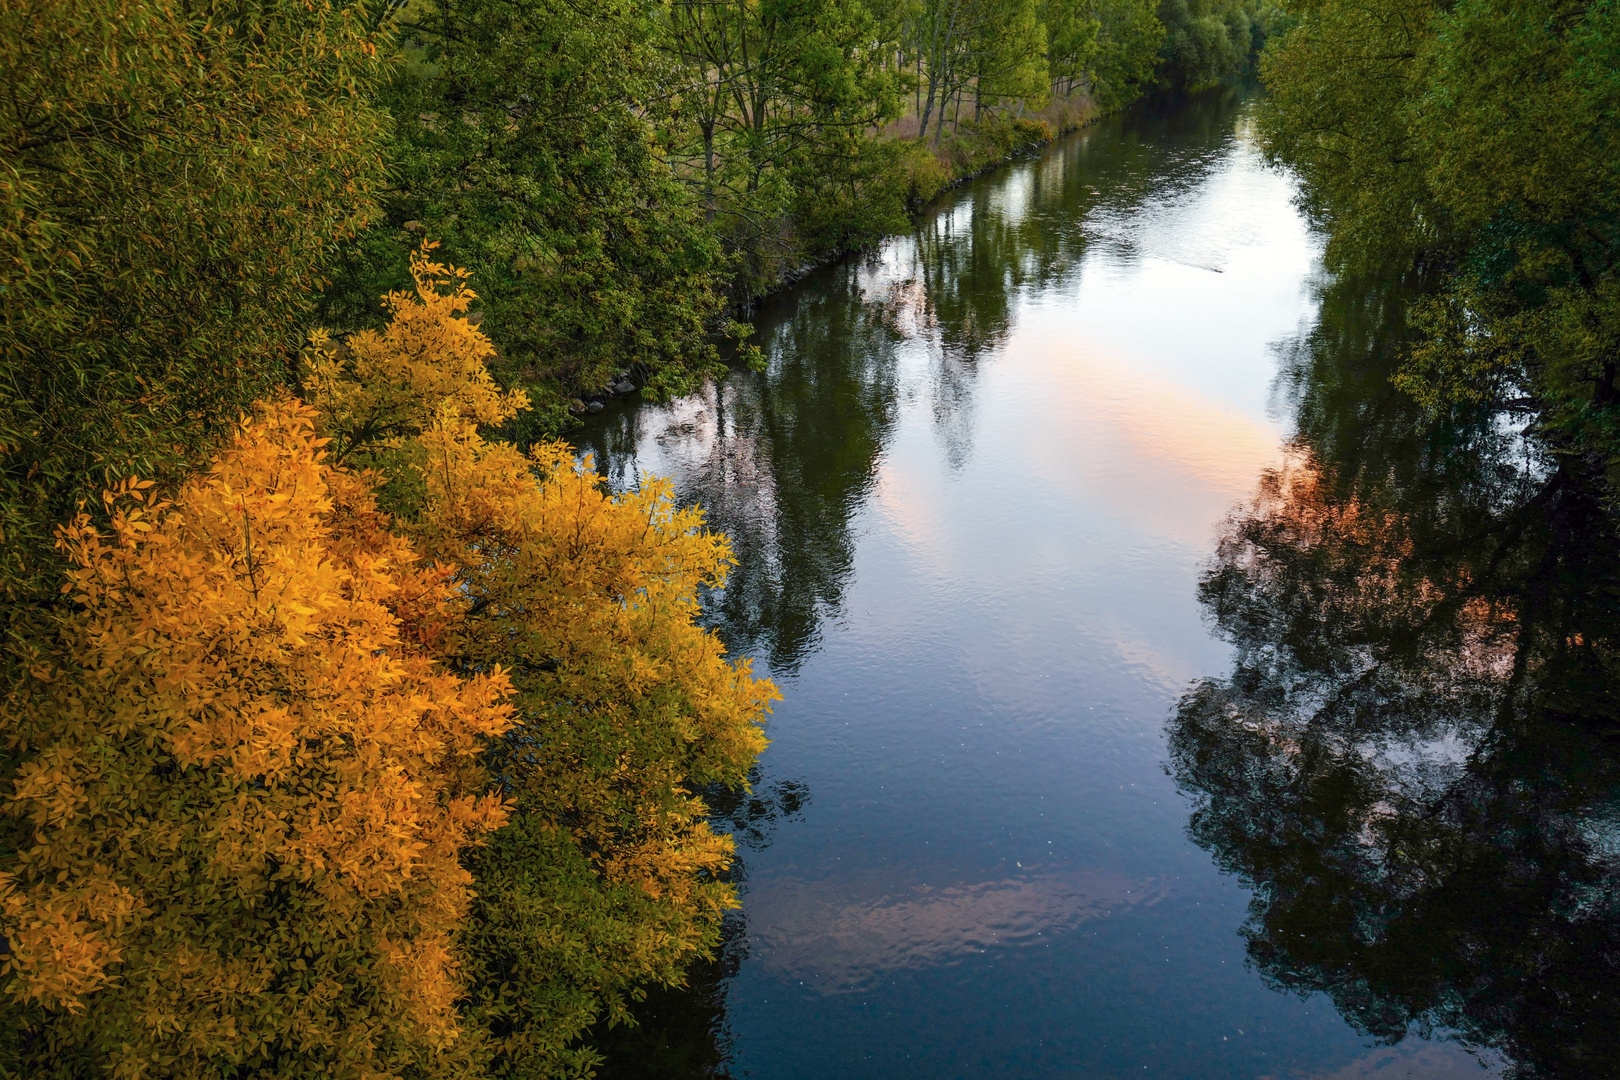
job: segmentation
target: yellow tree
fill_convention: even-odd
[[[319,409],[321,427],[331,440],[330,448],[341,463],[357,452],[370,464],[387,459],[387,453],[407,446],[447,405],[468,422],[496,425],[529,407],[523,390],[501,391],[486,366],[495,353],[492,342],[465,317],[476,294],[467,287],[469,272],[434,261],[431,257],[437,243],[429,241],[410,257],[414,289],[389,293],[382,302],[391,319],[383,331],[365,330],[335,343],[324,330],[312,333],[302,380],[307,399]]]
[[[732,855],[731,840],[710,830],[700,792],[708,784],[741,785],[764,744],[760,723],[777,691],[697,624],[700,588],[720,584],[731,561],[727,540],[703,530],[700,510],[677,508],[664,481],[615,498],[605,495],[590,460],[576,461],[562,443],[544,443],[528,452],[482,437],[474,420],[497,422],[525,403],[498,393],[481,362],[489,345],[464,316],[472,295],[463,274],[432,262],[426,249],[413,260],[416,289],[388,298],[394,321],[385,332],[351,338],[342,349],[317,337],[306,380],[326,434],[358,461],[385,464],[405,529],[425,558],[453,570],[462,616],[446,631],[443,655],[463,671],[510,669],[518,721],[489,751],[487,762],[498,789],[513,801],[513,820],[472,858],[479,894],[465,941],[474,994],[470,1010],[492,1032],[496,1074],[565,1075],[587,1068],[593,1055],[574,1044],[587,1026],[604,1015],[618,1020],[642,983],[681,981],[686,963],[716,942],[721,914],[735,903],[734,888],[721,877]],[[426,363],[428,341],[444,350],[440,363]]]
[[[479,1040],[460,1037],[455,1005],[463,989],[453,944],[471,896],[459,853],[506,819],[506,805],[487,792],[475,755],[510,725],[509,681],[497,666],[462,678],[433,661],[447,631],[453,585],[447,571],[424,566],[373,505],[367,480],[326,464],[308,407],[285,401],[262,407],[207,470],[163,502],[148,482],[125,481],[105,497],[110,528],[99,531],[85,513],[59,532],[76,613],[61,619],[54,641],[28,658],[29,675],[0,704],[0,727],[15,766],[4,803],[6,870],[0,878],[1,987],[10,999],[6,1064],[32,1076],[206,1077],[305,1076],[370,1078],[465,1073]]]

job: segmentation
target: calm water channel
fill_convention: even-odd
[[[1252,101],[1222,91],[1173,105],[1142,106],[958,191],[911,236],[816,275],[755,320],[770,365],[673,404],[611,407],[579,439],[617,487],[665,474],[733,540],[739,564],[710,616],[733,650],[758,658],[783,688],[753,797],[721,806],[738,832],[744,900],[721,960],[694,973],[692,990],[650,998],[638,1031],[607,1034],[610,1076],[806,1078],[1329,1077],[1620,1076],[1620,810],[1611,670],[1619,580],[1595,482],[1501,416],[1428,423],[1390,384],[1405,282],[1331,281],[1285,175],[1263,167],[1250,140]]]

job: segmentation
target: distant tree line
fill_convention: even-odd
[[[475,271],[502,384],[526,387],[535,403],[527,431],[561,429],[570,399],[587,399],[632,366],[634,380],[655,395],[679,392],[713,369],[716,342],[743,340],[750,302],[805,265],[906,228],[910,215],[952,179],[1052,134],[1052,122],[1036,115],[1056,97],[1076,103],[1068,117],[1116,108],[1154,87],[1199,87],[1244,70],[1259,39],[1260,13],[1253,0],[1152,4],[1147,0],[915,0],[885,7],[866,0],[671,0],[663,5],[624,0],[577,6],[529,0],[410,0],[389,23],[396,62],[376,95],[389,117],[383,152],[394,168],[367,229],[340,245],[321,301],[325,322],[346,329],[375,319],[374,295],[401,284],[405,255],[423,234],[443,241],[446,257]]]

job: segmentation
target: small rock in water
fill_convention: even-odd
[[[589,412],[593,413],[597,413],[603,410],[604,406],[603,402],[597,400],[593,400],[589,402],[587,407]]]
[[[634,383],[626,379],[622,379],[611,387],[612,391],[616,394],[626,394],[635,392],[637,388]]]
[[[587,412],[587,407],[584,401],[580,399],[575,399],[568,404],[568,411],[575,415],[581,415]]]

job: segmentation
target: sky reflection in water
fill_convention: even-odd
[[[1279,375],[1279,346],[1309,335],[1322,297],[1318,242],[1291,206],[1290,180],[1263,167],[1246,135],[1248,105],[1225,92],[1166,109],[1140,108],[961,190],[917,231],[870,258],[826,270],[755,321],[772,366],[674,404],[609,411],[581,439],[616,485],[665,474],[733,538],[740,563],[727,590],[711,598],[711,617],[735,651],[756,656],[783,684],[759,788],[790,780],[808,794],[766,842],[744,847],[745,907],[720,984],[719,1038],[733,1075],[761,1077],[1455,1077],[1484,1075],[1475,1059],[1445,1040],[1380,1047],[1351,1028],[1319,986],[1300,996],[1274,991],[1245,961],[1249,892],[1188,837],[1189,802],[1169,773],[1166,722],[1194,681],[1230,672],[1234,650],[1213,635],[1198,590],[1227,514],[1253,497],[1261,474],[1289,462],[1296,407]],[[669,1051],[661,1075],[703,1075],[704,1054]],[[645,1044],[628,1043],[608,1075],[646,1075]],[[704,1009],[663,1001],[690,1029]]]

